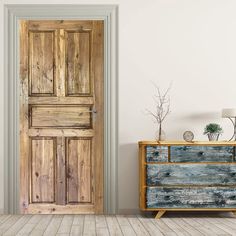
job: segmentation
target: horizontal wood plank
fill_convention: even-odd
[[[85,97],[82,96],[78,97],[29,97],[28,99],[28,103],[32,105],[49,105],[47,104],[56,105],[69,105],[67,104],[73,105],[71,104],[78,105],[82,104],[85,105],[92,105],[94,104],[94,100],[93,97],[83,96]]]
[[[152,146],[148,145],[147,147],[146,145],[146,161],[149,162],[167,162],[168,160],[168,147],[164,146]]]
[[[236,165],[232,164],[225,165],[217,164],[174,164],[170,165],[166,164],[158,165],[160,164],[147,164],[147,185],[151,186],[156,185],[211,185],[209,186],[218,185],[232,185],[236,186]]]
[[[67,206],[52,204],[30,204],[28,208],[28,213],[33,214],[94,214],[94,205],[90,204],[71,205],[65,205]]]
[[[80,128],[87,127],[87,128],[91,127],[91,116],[90,107],[88,106],[54,106],[31,106],[31,127],[36,127],[34,128],[43,127],[62,127],[75,128],[82,127]]]
[[[170,140],[166,141],[159,141],[161,142],[153,141],[139,141],[138,144],[141,145],[161,145],[166,146],[179,145],[181,146],[186,145],[193,146],[197,145],[197,146],[201,145],[212,146],[236,146],[236,141],[195,141],[191,142],[181,141]]]
[[[62,29],[79,31],[84,31],[91,30],[93,26],[93,21],[85,20],[81,21],[69,20],[61,20],[45,21],[42,25],[42,21],[40,20],[30,20],[29,23],[29,29],[37,31],[38,30],[43,30]]]
[[[150,208],[193,208],[191,209],[198,208],[206,208],[204,209],[213,208],[229,208],[236,209],[236,188],[218,187],[193,187],[195,188],[187,187],[148,187],[146,192],[147,196],[147,207]]]
[[[32,137],[56,137],[60,136],[71,137],[93,137],[94,135],[94,130],[90,129],[34,129],[32,128],[28,130],[28,135]]]
[[[174,162],[230,162],[234,161],[235,149],[235,147],[231,146],[171,146],[170,149],[170,153],[171,161]]]

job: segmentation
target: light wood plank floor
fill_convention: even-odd
[[[187,235],[200,236],[204,235],[208,236],[227,235],[236,235],[236,217],[231,213],[205,212],[168,212],[159,220],[155,220],[153,215],[134,215],[130,216],[116,215],[0,215],[0,235],[31,235],[35,236],[44,235],[50,236],[57,235],[84,235],[88,236],[97,235],[103,236],[112,235],[125,235],[129,236],[138,235],[142,236],[149,235],[157,236],[161,235],[168,236],[180,235],[183,236]]]

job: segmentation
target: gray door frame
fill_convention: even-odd
[[[4,5],[4,86],[5,91],[4,98],[4,104],[5,108],[4,117],[4,133],[5,137],[4,148],[4,213],[19,213],[19,120],[19,44],[18,25],[20,19],[89,19],[94,20],[99,19],[104,20],[105,32],[104,83],[104,105],[105,111],[104,128],[105,141],[104,148],[104,213],[115,214],[117,211],[117,169],[118,135],[118,5],[112,5],[48,5],[23,5],[25,4],[15,5]]]

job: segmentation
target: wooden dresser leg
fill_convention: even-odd
[[[166,211],[167,210],[162,210],[158,211],[157,215],[156,215],[155,219],[160,219]]]
[[[236,211],[231,212],[236,216]]]

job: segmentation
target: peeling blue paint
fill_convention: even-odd
[[[234,148],[233,146],[171,146],[170,149],[170,153],[171,161],[174,162],[230,162],[234,161],[234,157],[235,153]]]
[[[222,187],[157,187],[151,188],[153,187],[147,187],[147,208],[236,208],[236,188]]]
[[[146,146],[146,161],[149,162],[167,162],[168,160],[168,147],[164,146]]]

